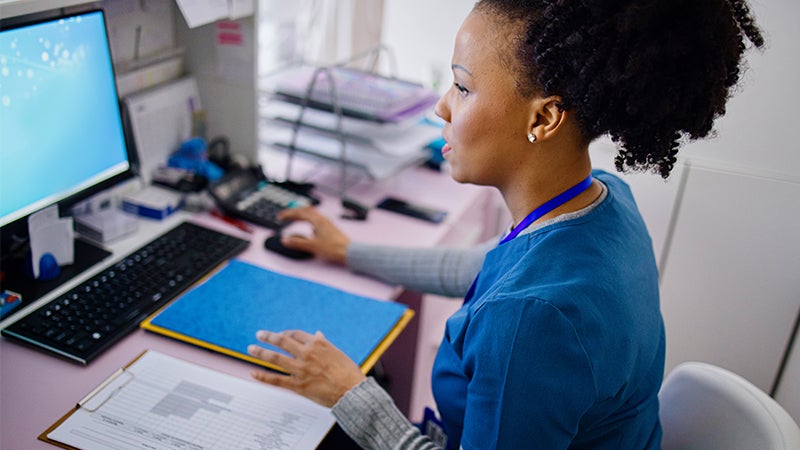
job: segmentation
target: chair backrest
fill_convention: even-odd
[[[675,367],[666,378],[659,393],[661,422],[663,430],[662,450],[680,449],[684,450],[697,449],[710,450],[719,449],[800,450],[800,429],[788,413],[773,399],[757,387],[742,377],[725,369],[710,364],[697,362],[686,362]]]

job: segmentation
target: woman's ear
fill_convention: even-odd
[[[528,131],[528,138],[530,142],[538,142],[551,138],[561,130],[567,118],[568,112],[559,107],[562,100],[560,96],[548,96],[550,97],[536,98],[532,100],[532,111]]]

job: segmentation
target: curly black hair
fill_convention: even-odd
[[[714,120],[725,113],[726,104],[745,64],[743,57],[747,40],[760,49],[765,42],[744,0],[480,0],[475,7],[475,11],[493,14],[495,18],[522,25],[523,35],[518,38],[516,69],[518,73],[518,89],[522,95],[557,95],[562,98],[561,109],[573,111],[587,142],[608,133],[620,150],[614,160],[618,171],[651,171],[667,178],[673,167],[682,140],[705,138],[712,130]]]

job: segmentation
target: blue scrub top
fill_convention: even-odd
[[[433,393],[448,435],[449,447],[471,449],[547,448],[638,449],[659,448],[661,438],[657,396],[664,370],[665,334],[659,307],[658,276],[651,241],[628,186],[613,175],[596,170],[592,175],[608,187],[607,198],[585,215],[551,224],[519,236],[488,252],[475,287],[475,295],[447,321],[446,330],[433,367]]]

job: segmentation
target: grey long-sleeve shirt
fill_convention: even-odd
[[[480,270],[485,254],[497,244],[499,238],[495,238],[471,248],[403,248],[371,245],[354,242],[348,247],[347,262],[350,269],[394,284],[398,284],[415,291],[451,297],[464,297],[473,280]]]
[[[474,247],[465,249],[440,248],[410,249],[354,243],[350,244],[347,255],[348,266],[351,270],[378,278],[416,291],[452,297],[463,297],[479,271],[486,253],[498,243],[496,238]],[[333,408],[333,413],[343,430],[365,449],[434,449],[439,448],[417,429],[397,408],[392,398],[371,377],[345,394]]]

